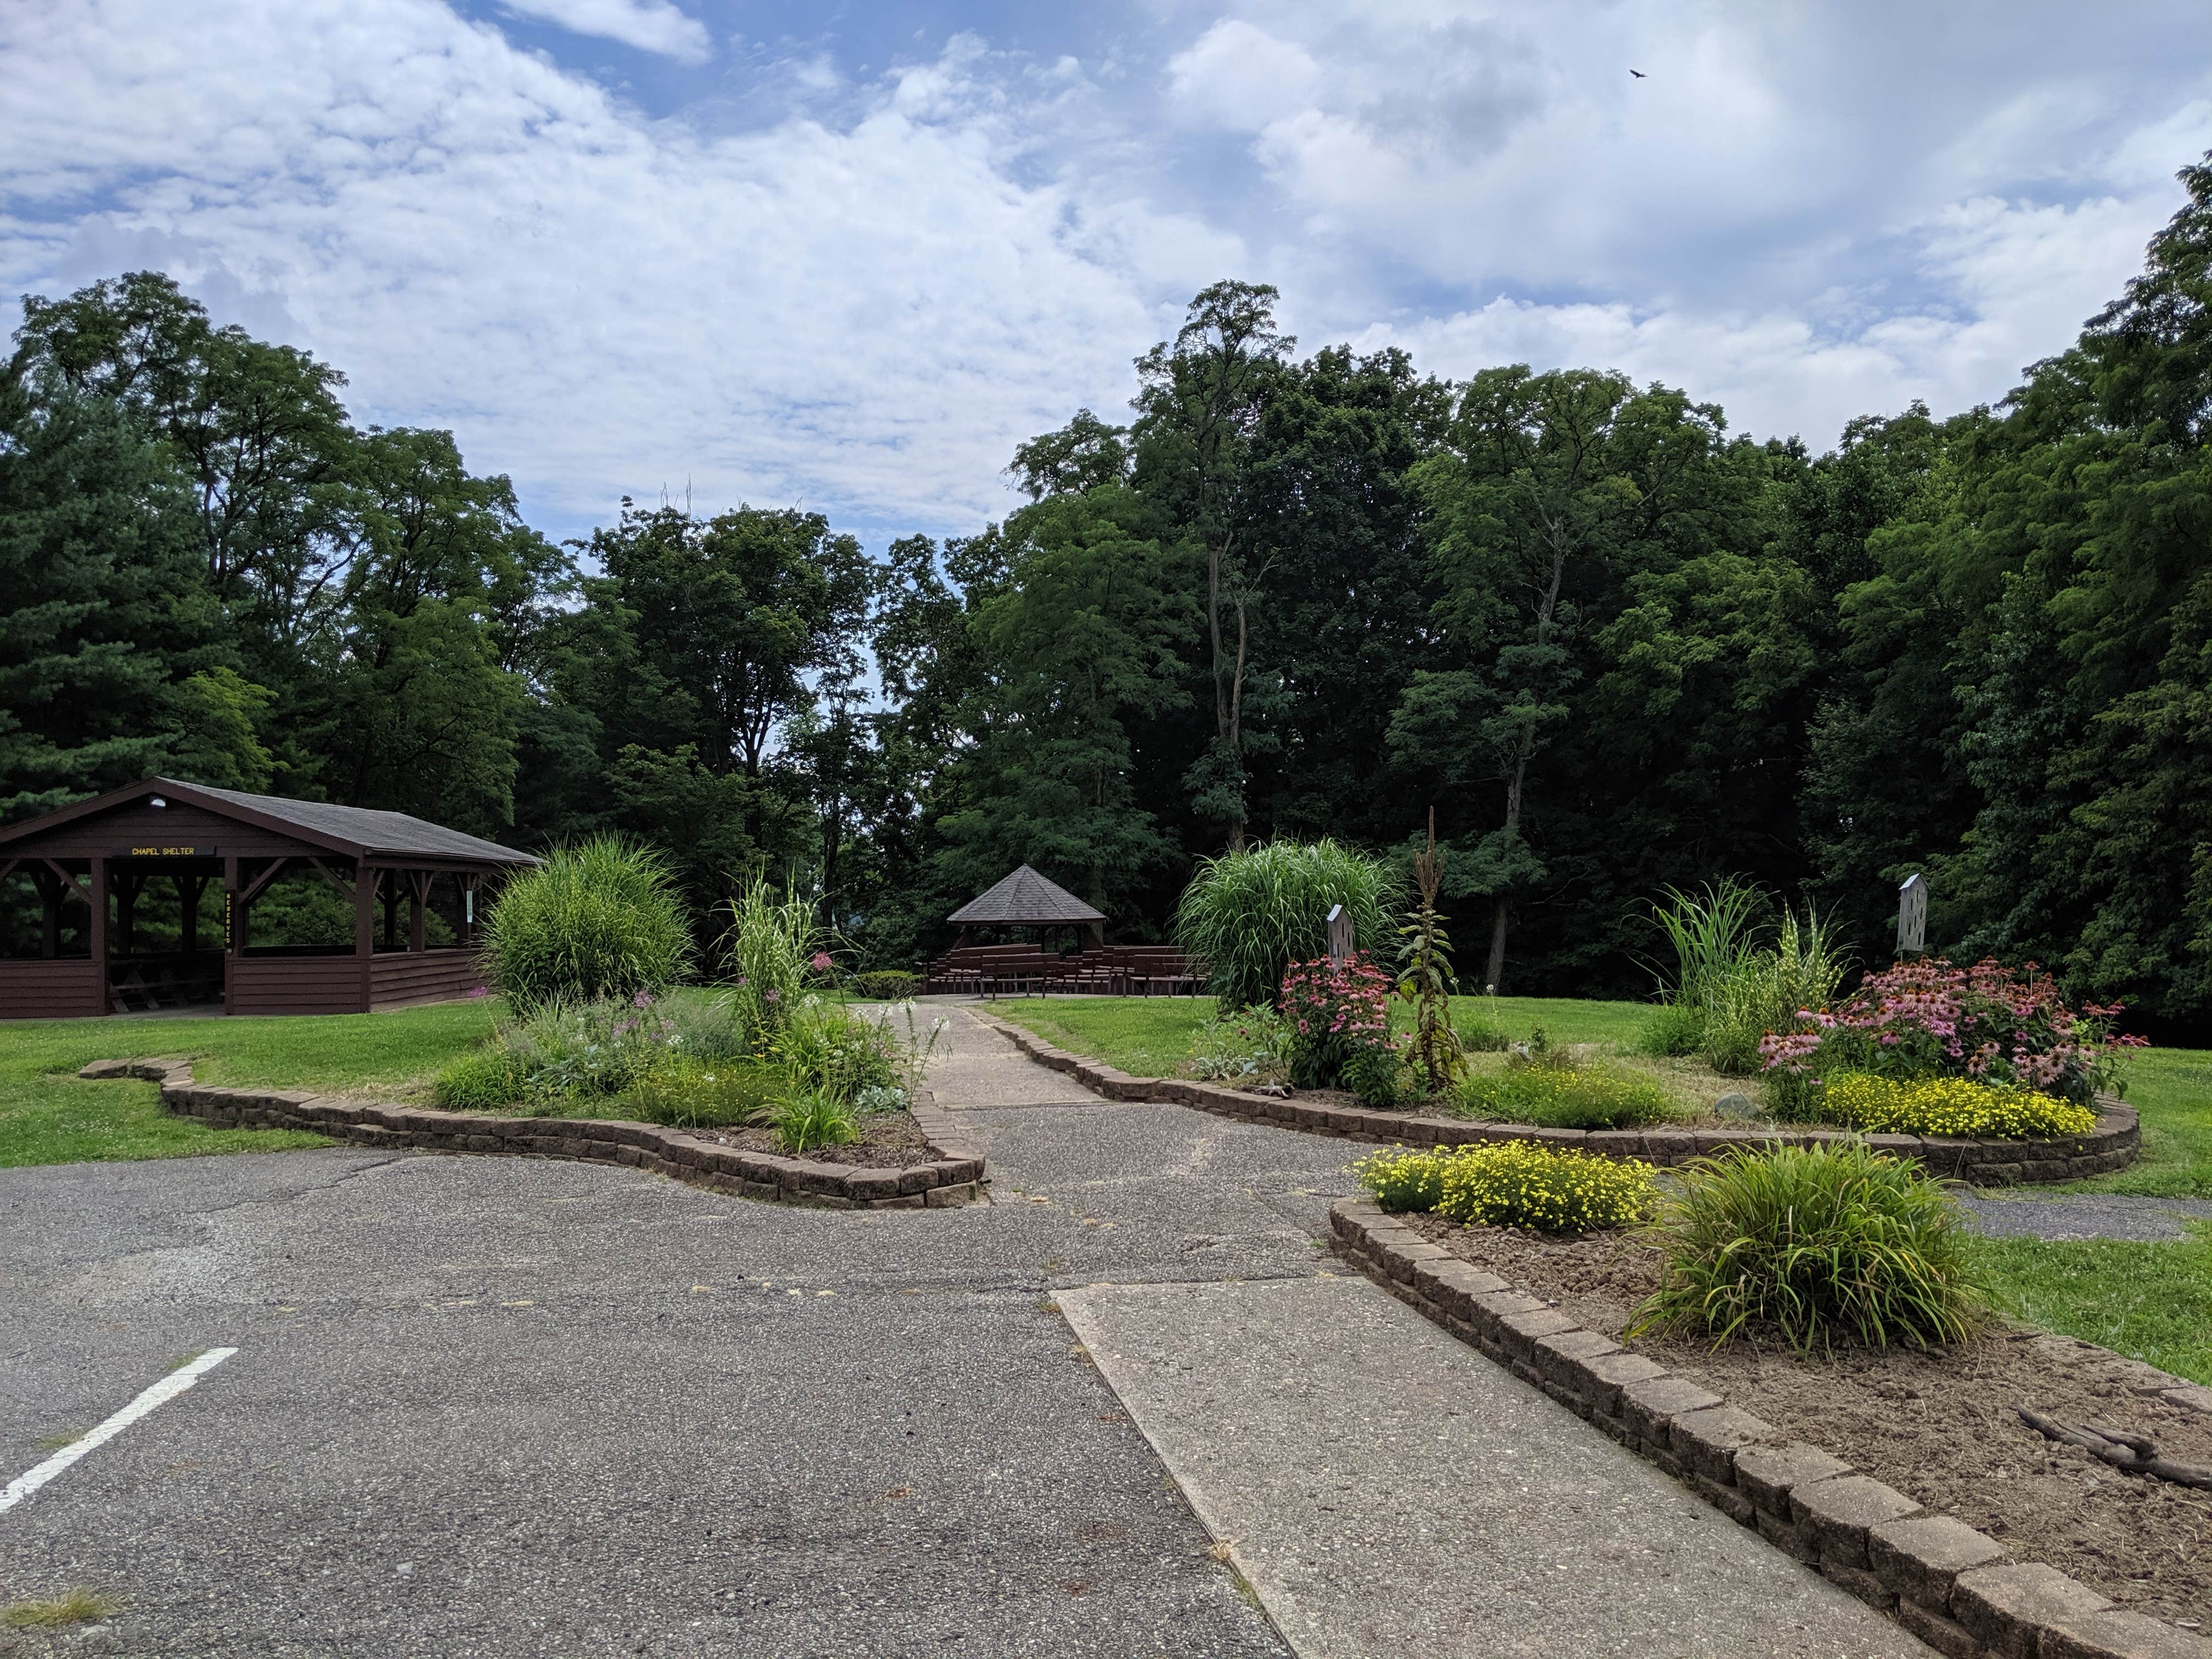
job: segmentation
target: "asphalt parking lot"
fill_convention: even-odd
[[[2,1172],[0,1469],[10,1479],[118,1409],[180,1359],[224,1345],[237,1355],[0,1517],[0,1600],[48,1595],[81,1583],[118,1599],[124,1611],[88,1637],[0,1632],[0,1651],[327,1655],[1279,1654],[1281,1646],[1049,1300],[1056,1284],[1310,1273],[1327,1193],[1345,1189],[1343,1145],[1206,1121],[1197,1152],[1182,1111],[1086,1103],[1000,1113],[996,1202],[974,1209],[850,1215],[750,1205],[623,1170],[538,1160],[328,1151]],[[1006,1174],[1051,1164],[1052,1190],[1023,1191]],[[1081,1123],[1097,1112],[1115,1115],[1110,1154]]]

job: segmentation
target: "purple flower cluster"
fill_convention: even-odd
[[[1832,1010],[1800,1010],[1794,1029],[1768,1034],[1760,1044],[1764,1069],[1806,1075],[1817,1067],[1865,1070],[1897,1077],[1959,1076],[1978,1081],[2008,1083],[2085,1102],[2107,1079],[2120,1051],[2145,1045],[2146,1039],[2112,1030],[2122,1009],[2091,1004],[2069,1009],[2053,980],[2032,963],[2014,970],[1990,957],[1962,969],[1941,957],[1904,963],[1866,977],[1858,990]]]

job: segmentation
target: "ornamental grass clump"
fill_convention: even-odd
[[[764,877],[756,875],[732,903],[729,945],[732,975],[729,1005],[754,1054],[768,1054],[784,1030],[812,977],[817,976],[817,958],[828,966],[831,936],[821,924],[814,902],[793,885],[778,897]]]
[[[1527,1229],[1553,1234],[1585,1234],[1631,1224],[1648,1214],[1656,1192],[1656,1170],[1638,1160],[1615,1160],[1576,1151],[1555,1151],[1527,1142],[1509,1142],[1426,1152],[1389,1152],[1372,1154],[1351,1166],[1351,1171],[1385,1212],[1431,1211],[1468,1224]]]
[[[2095,1129],[2096,1114],[2089,1108],[2060,1097],[2010,1085],[1982,1084],[1958,1077],[1901,1080],[1862,1073],[1845,1073],[1827,1079],[1819,1098],[1823,1115],[1829,1121],[1875,1132],[1960,1138],[2027,1139],[2087,1134]]]
[[[1639,1310],[1630,1334],[1672,1329],[1711,1336],[1716,1347],[1735,1338],[1775,1334],[1802,1353],[1844,1344],[1929,1346],[1965,1340],[1984,1328],[1990,1301],[1962,1219],[1948,1196],[1913,1163],[1879,1155],[1860,1142],[1808,1148],[1734,1149],[1681,1169],[1644,1237],[1664,1257],[1661,1286]]]
[[[1340,903],[1352,921],[1355,944],[1370,948],[1382,939],[1398,896],[1395,881],[1382,862],[1327,838],[1307,844],[1282,837],[1256,847],[1203,860],[1177,904],[1176,940],[1188,958],[1208,964],[1212,990],[1225,1008],[1276,1002],[1287,969],[1326,951],[1328,914]]]
[[[658,852],[617,836],[601,836],[550,851],[542,866],[514,877],[493,904],[484,923],[484,951],[495,977],[512,1008],[522,1014],[556,1003],[628,999],[641,993],[655,996],[690,972],[692,945],[672,871]]]

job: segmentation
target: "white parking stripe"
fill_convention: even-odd
[[[211,1349],[143,1391],[136,1399],[77,1440],[9,1483],[0,1495],[0,1512],[3,1512],[45,1486],[73,1463],[169,1400],[192,1387],[199,1378],[239,1352],[234,1347]]]

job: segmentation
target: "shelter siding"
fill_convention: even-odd
[[[356,955],[256,957],[251,954],[230,958],[228,1012],[236,1015],[330,1014],[362,1012],[368,1006],[363,960]]]
[[[0,960],[0,1017],[24,1018],[82,1018],[106,1013],[103,984],[104,965],[89,958]]]
[[[447,947],[416,952],[388,952],[374,957],[371,975],[371,1006],[379,1008],[457,999],[487,982],[483,963],[476,950],[464,947]]]

